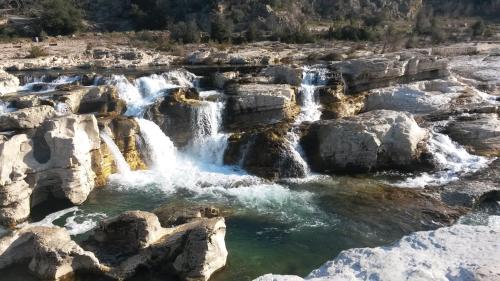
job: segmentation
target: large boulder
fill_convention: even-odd
[[[308,161],[313,170],[324,172],[364,172],[384,169],[411,170],[425,163],[424,159],[425,141],[429,138],[429,133],[426,129],[420,128],[411,115],[407,113],[382,110],[361,114],[355,117],[324,121],[319,121],[312,124],[302,142]]]
[[[99,132],[96,119],[91,115],[71,116],[54,118],[46,121],[35,130],[27,134],[22,134],[1,138],[0,145],[0,208],[2,215],[0,223],[6,225],[11,225],[23,221],[28,217],[30,208],[51,199],[64,200],[76,204],[84,202],[95,185],[92,158],[92,152],[100,148]]]
[[[485,156],[494,157],[500,156],[500,121],[497,113],[492,114],[487,114],[463,115],[457,117],[446,125],[444,133],[450,136],[451,139],[468,148],[471,153]]]
[[[402,52],[400,53],[387,54],[375,57],[363,58],[334,63],[329,67],[333,70],[342,74],[346,83],[348,93],[357,93],[372,89],[386,87],[393,85],[415,81],[434,79],[445,77],[449,75],[447,68],[447,60],[432,56],[426,55],[416,52]]]
[[[183,88],[171,90],[168,95],[158,99],[146,112],[146,118],[158,124],[165,134],[170,137],[177,147],[181,147],[186,146],[194,137],[196,120],[196,111],[204,105],[199,99],[199,95],[195,89]]]
[[[483,98],[478,95],[473,89],[461,83],[451,80],[438,80],[425,81],[374,90],[370,91],[366,99],[364,111],[368,111],[385,109],[388,110],[405,111],[414,114],[426,114],[438,111],[449,110],[458,106],[464,105],[479,104],[483,102]]]
[[[236,129],[249,128],[264,125],[275,124],[282,121],[292,119],[298,114],[299,109],[296,103],[295,89],[288,85],[280,84],[248,84],[238,85],[234,84],[225,91],[230,96],[227,98],[226,107],[225,118],[227,126],[232,129]]]
[[[224,218],[204,218],[173,228],[163,228],[155,214],[139,211],[132,211],[102,222],[87,241],[83,241],[83,247],[95,253],[100,260],[111,268],[106,274],[120,280],[134,275],[139,267],[148,266],[151,270],[161,272],[166,270],[168,275],[173,275],[182,280],[208,280],[213,273],[225,266],[228,254],[224,243],[225,231]]]
[[[224,159],[224,163],[230,165],[239,165],[251,174],[271,180],[275,180],[281,178],[297,178],[304,177],[307,173],[307,165],[293,146],[291,133],[288,132],[287,126],[278,126],[262,130],[254,131],[238,134],[233,134],[228,141],[228,146],[225,152]]]
[[[76,271],[86,271],[91,272],[100,269],[99,262],[93,253],[83,250],[76,242],[72,241],[69,234],[65,229],[56,227],[30,227],[0,239],[0,269],[17,264],[28,263],[27,269],[37,277],[43,280],[60,280],[71,275]]]
[[[56,114],[55,110],[50,106],[41,106],[22,109],[12,112],[0,115],[0,131],[22,130],[27,129],[32,129],[37,127],[43,122],[47,119],[54,117]]]
[[[18,78],[2,70],[0,70],[0,95],[15,92],[17,91],[20,83]]]

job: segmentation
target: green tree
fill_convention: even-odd
[[[40,22],[42,30],[46,31],[49,35],[66,35],[71,34],[79,30],[82,26],[82,15],[80,10],[74,6],[70,0],[46,0],[42,2],[42,11],[40,17]]]
[[[229,42],[231,39],[233,29],[233,25],[232,21],[227,19],[220,15],[219,15],[212,21],[211,28],[211,38],[219,42]]]

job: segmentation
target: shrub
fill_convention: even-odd
[[[29,54],[25,57],[28,58],[36,58],[41,57],[48,56],[48,54],[47,50],[38,46],[33,46],[28,50]]]
[[[66,35],[71,34],[79,30],[82,26],[82,15],[80,10],[74,6],[70,0],[46,0],[42,2],[42,11],[40,16],[40,20],[41,28],[49,34],[52,35]]]
[[[478,21],[472,25],[471,29],[474,37],[483,36],[486,31],[486,26],[484,22],[485,21],[480,20]]]
[[[174,40],[178,42],[187,43],[199,43],[201,40],[201,34],[197,24],[194,20],[192,21],[191,21],[186,24],[186,23],[182,21],[172,26],[171,31],[173,41]]]

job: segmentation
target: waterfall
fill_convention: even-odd
[[[327,80],[326,76],[329,71],[324,67],[314,66],[312,67],[304,67],[302,77],[303,75],[303,80],[300,88],[299,103],[301,106],[301,112],[296,121],[296,124],[300,124],[306,121],[311,122],[319,120],[321,116],[321,106],[316,95],[317,89],[321,86],[326,85]]]
[[[56,88],[58,86],[77,83],[77,82],[81,81],[81,77],[76,75],[74,76],[67,76],[63,75],[54,80],[50,82],[45,82],[46,77],[44,75],[40,78],[33,78],[32,81],[20,87],[20,91],[35,91],[42,93],[54,91]]]
[[[101,132],[100,135],[101,138],[106,144],[112,154],[119,174],[126,174],[131,172],[131,169],[116,144],[110,136],[103,132]]]
[[[222,128],[222,115],[225,104],[222,102],[215,102],[203,101],[202,104],[193,111],[192,122],[191,128],[194,132],[194,139],[189,143],[188,150],[191,155],[206,163],[219,165],[223,165],[223,158],[227,145],[228,135],[220,132]]]
[[[418,176],[409,178],[397,184],[398,185],[409,187],[417,187],[441,185],[458,180],[461,175],[475,172],[487,166],[489,162],[488,158],[472,155],[459,145],[451,140],[448,136],[437,132],[433,132],[429,144],[429,152],[433,155],[435,163],[438,167],[438,171],[434,173],[423,173]]]
[[[192,87],[195,85],[197,77],[193,74],[184,70],[175,70],[159,75],[155,74],[135,79],[132,84],[124,75],[112,75],[106,84],[116,86],[120,96],[127,104],[127,110],[126,115],[139,117],[143,115],[146,107],[152,104],[158,98],[163,95],[165,90],[183,87]]]
[[[168,136],[166,136],[157,124],[149,120],[137,118],[136,120],[140,128],[141,134],[145,142],[150,165],[155,170],[163,172],[161,173],[171,174],[176,167],[176,149],[173,143]]]
[[[301,86],[299,90],[300,93],[299,98],[299,103],[301,107],[301,111],[295,122],[296,127],[304,122],[312,122],[320,120],[321,114],[321,107],[317,95],[317,89],[327,83],[327,76],[328,70],[323,66],[313,66],[311,67],[304,67],[302,76],[303,78]],[[310,170],[306,161],[303,156],[303,152],[300,143],[300,138],[297,131],[299,128],[295,127],[287,134],[287,139],[292,155],[291,155],[295,162],[301,166],[306,175],[310,174]]]

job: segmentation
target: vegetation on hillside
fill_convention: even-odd
[[[443,29],[443,23],[449,19],[459,19],[464,16],[479,17],[475,23],[467,27],[471,37],[478,38],[491,35],[491,31],[488,27],[488,21],[499,21],[500,7],[500,0],[423,0],[423,6],[420,0],[370,0],[364,1],[352,0],[164,0],[40,0],[35,2],[39,12],[32,15],[39,19],[33,33],[39,34],[43,31],[51,35],[64,35],[74,33],[82,28],[83,14],[87,21],[91,22],[93,27],[103,31],[150,30],[170,30],[170,41],[178,43],[195,43],[212,41],[222,43],[241,43],[265,40],[277,40],[289,43],[305,43],[323,40],[377,41],[394,44],[406,40],[406,46],[415,45],[419,38],[438,43],[454,37]],[[328,27],[319,30],[310,28],[319,23]],[[0,32],[10,36],[16,32],[0,29]]]

